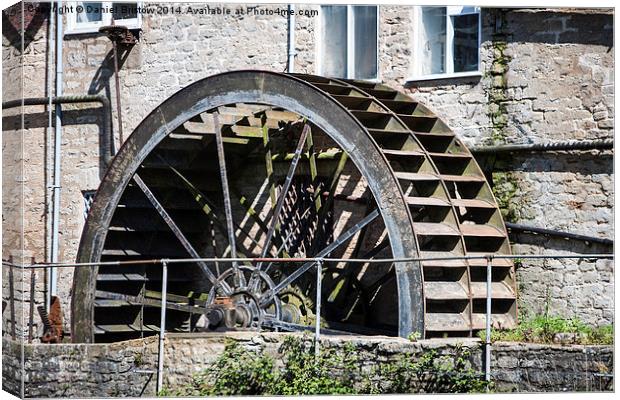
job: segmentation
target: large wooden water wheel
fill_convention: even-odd
[[[506,231],[490,187],[472,155],[448,127],[428,109],[406,95],[381,84],[302,75],[255,71],[235,71],[206,78],[186,87],[157,107],[136,129],[116,155],[96,194],[80,243],[77,262],[214,257],[287,257],[292,262],[182,262],[169,265],[167,330],[176,331],[230,327],[231,314],[233,329],[302,329],[315,323],[316,264],[295,261],[295,256],[352,259],[427,258],[511,253]],[[368,334],[408,335],[418,331],[424,336],[468,336],[485,327],[486,259],[474,260],[433,260],[417,262],[329,263],[322,264],[321,323],[325,329]],[[72,333],[74,341],[111,341],[138,337],[158,332],[162,266],[138,264],[78,269],[75,273],[72,303]],[[516,323],[516,290],[514,268],[509,260],[493,259],[493,323],[507,328]]]

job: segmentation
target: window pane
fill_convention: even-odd
[[[354,32],[354,45],[355,49],[354,70],[354,78],[361,79],[375,79],[377,74],[377,6],[353,6]]]
[[[451,17],[454,30],[453,52],[454,64],[454,72],[474,71],[478,70],[478,37],[479,31],[478,26],[479,14],[471,14]]]
[[[422,60],[420,60],[420,75],[436,74],[445,72],[446,24],[446,7],[422,7],[422,14],[421,45]]]
[[[322,54],[321,54],[323,74],[327,76],[336,77],[346,77],[347,65],[347,6],[322,6]]]
[[[112,14],[114,20],[131,19],[137,18],[137,3],[118,3],[114,2],[113,5],[113,16]]]
[[[80,23],[95,22],[102,21],[102,16],[101,12],[102,2],[77,2],[76,4],[83,7],[84,11],[76,14],[77,22]]]

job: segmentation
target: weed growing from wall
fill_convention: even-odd
[[[549,315],[545,313],[522,319],[516,328],[510,329],[492,329],[491,334],[491,341],[529,342],[542,343],[580,344],[585,345],[594,344],[601,345],[612,345],[614,338],[612,325],[606,325],[598,327],[588,326],[580,320],[576,318],[567,319],[562,317]],[[486,337],[485,332],[481,331],[478,336],[484,341]]]

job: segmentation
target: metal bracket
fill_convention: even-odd
[[[119,44],[125,45],[132,46],[138,43],[138,37],[129,29],[125,26],[119,25],[110,25],[99,28],[99,32],[106,34],[110,40]]]

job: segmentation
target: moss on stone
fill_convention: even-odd
[[[509,172],[493,172],[492,176],[493,182],[492,190],[500,208],[501,214],[505,221],[510,222],[516,222],[519,216],[518,208],[514,198],[519,190],[518,183],[513,174]]]
[[[501,20],[502,31],[495,33],[492,39],[493,59],[491,64],[490,73],[486,75],[490,80],[491,84],[488,93],[488,115],[491,122],[491,140],[492,144],[500,144],[505,142],[505,129],[508,124],[508,115],[506,107],[506,102],[508,101],[507,90],[508,86],[507,77],[507,72],[511,58],[506,53],[507,43],[506,32],[506,19],[503,10],[497,10],[499,19]]]

